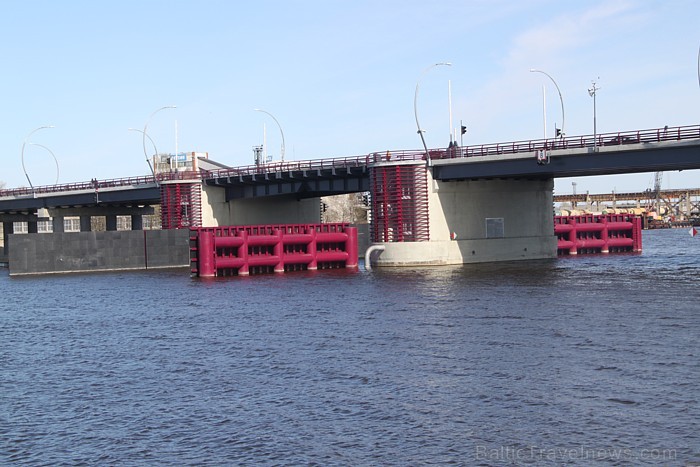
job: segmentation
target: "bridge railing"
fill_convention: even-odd
[[[569,149],[578,149],[597,146],[616,146],[630,144],[669,141],[675,141],[700,138],[700,124],[691,126],[668,127],[624,132],[607,133],[570,137],[519,141],[504,143],[495,143],[442,149],[430,151],[431,159],[439,159],[469,157],[488,156],[504,154],[531,153],[540,150]]]
[[[133,177],[103,180],[96,180],[63,184],[31,187],[24,187],[5,190],[0,190],[0,197],[5,196],[19,196],[37,194],[87,190],[94,190],[102,188],[129,186],[133,186],[153,183],[155,179],[151,176],[140,176]]]
[[[263,174],[268,174],[278,172],[307,171],[350,168],[355,167],[364,167],[373,162],[383,160],[387,160],[387,156],[391,160],[409,160],[420,159],[424,152],[417,151],[388,151],[359,156],[351,156],[312,160],[275,162],[261,164],[242,166],[226,169],[221,169],[203,172],[201,177],[206,179],[245,176]]]
[[[390,150],[371,153],[366,155],[340,157],[312,160],[275,162],[209,171],[196,172],[192,171],[161,173],[154,177],[150,175],[144,176],[98,180],[65,184],[17,188],[0,190],[0,197],[9,197],[38,194],[144,185],[171,180],[190,180],[234,177],[281,172],[312,170],[341,169],[366,166],[372,163],[386,161],[421,160],[426,158],[423,150]],[[575,149],[597,146],[614,146],[649,142],[676,141],[700,138],[700,125],[694,125],[601,134],[569,137],[485,144],[460,147],[430,149],[429,154],[431,159],[445,159],[513,154],[520,153],[533,153],[540,150]]]
[[[102,189],[120,187],[130,187],[154,184],[158,181],[200,179],[202,175],[193,171],[187,171],[185,172],[173,172],[157,174],[155,178],[151,175],[100,180],[94,179],[90,181],[76,182],[64,184],[17,188],[0,190],[0,197],[20,196],[37,194],[52,193],[58,193],[70,191],[98,190]]]

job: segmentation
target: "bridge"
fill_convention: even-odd
[[[163,228],[186,228],[190,226],[298,222],[319,222],[318,197],[369,190],[372,196],[373,241],[390,245],[397,253],[385,250],[382,256],[388,264],[437,264],[533,257],[548,257],[552,240],[551,215],[553,178],[565,177],[695,169],[700,168],[700,125],[695,125],[547,139],[446,148],[423,151],[384,151],[358,156],[273,163],[209,170],[159,173],[155,177],[149,176],[0,190],[0,215],[6,236],[12,232],[12,223],[22,220],[29,222],[29,232],[36,232],[36,220],[49,217],[54,219],[54,230],[62,231],[62,218],[67,215],[107,216],[108,230],[116,230],[116,215],[132,215],[132,228],[140,229],[139,216],[149,213],[149,206],[162,206]],[[425,243],[413,254],[407,254],[408,243]],[[501,254],[497,245],[505,245],[509,237],[511,245]],[[81,221],[81,230],[89,228],[88,223]]]

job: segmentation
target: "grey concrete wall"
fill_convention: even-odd
[[[159,230],[145,231],[146,261],[146,268],[157,268],[170,267],[189,266],[190,262],[189,230],[185,229],[179,229],[177,230]]]
[[[312,198],[299,200],[292,198],[278,197],[261,198],[237,200],[229,202],[231,215],[228,225],[284,224],[290,224],[321,223],[320,198]]]
[[[10,275],[123,270],[171,267],[184,267],[189,265],[189,230],[159,230],[157,231],[134,231],[88,232],[11,235],[9,239],[9,263]]]
[[[292,196],[281,196],[234,200],[226,202],[224,188],[204,185],[202,191],[202,222],[205,227],[233,225],[284,224],[320,223],[320,198],[311,198],[298,200]]]
[[[370,228],[370,224],[356,224],[353,226],[357,227],[358,233],[358,257],[363,259],[367,249],[371,243]]]

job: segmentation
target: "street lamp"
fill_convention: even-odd
[[[436,63],[428,67],[422,72],[416,85],[414,99],[414,114],[416,122],[417,127],[417,131],[421,138],[424,149],[425,148],[427,165],[430,166],[431,163],[427,146],[422,130],[419,123],[417,111],[417,102],[419,87],[421,81],[424,76],[428,71],[434,67],[439,66],[451,66],[451,62],[439,62],[441,63]]]
[[[42,129],[53,128],[55,127],[51,125],[46,126],[42,126],[35,129],[30,132],[25,139],[22,146],[21,155],[21,160],[24,174],[28,181],[30,188],[34,188],[29,176],[27,173],[24,158],[24,151],[27,144],[32,134]]]
[[[58,184],[59,176],[59,165],[56,157],[54,153],[47,147],[43,145],[36,143],[30,143],[32,142],[28,143],[31,145],[40,147],[49,152],[53,158],[55,162],[56,168],[56,177],[55,184]]]
[[[270,113],[264,110],[257,108],[253,110],[256,111],[264,113],[270,116],[276,123],[280,131],[282,140],[281,147],[281,152],[280,157],[282,162],[284,162],[285,148],[285,141],[284,134],[282,130],[282,128],[277,119]]]
[[[143,136],[142,142],[143,146],[144,155],[155,180],[155,172],[153,167],[148,157],[146,150],[146,138],[149,138],[153,144],[155,149],[155,145],[152,140],[147,134],[147,128],[150,121],[157,113],[165,109],[174,109],[177,107],[172,105],[170,106],[165,106],[158,109],[151,114],[146,123],[142,132]],[[157,156],[157,149],[156,154]]]
[[[588,91],[589,95],[593,98],[593,115],[594,137],[594,151],[597,151],[597,138],[596,115],[596,93],[600,88],[596,86],[596,82],[592,80],[592,87]]]
[[[564,105],[562,95],[559,87],[555,80],[549,74],[544,71],[536,69],[530,69],[529,71],[543,74],[549,78],[554,84],[557,90],[559,97],[561,106],[562,118],[562,127],[559,134],[563,137],[565,133],[565,122]]]
[[[146,134],[146,136],[151,143],[154,149],[154,154],[157,154],[157,149],[155,144],[153,140],[150,136]],[[129,128],[128,131],[133,131],[138,132],[142,134],[144,134],[143,130],[134,128]]]

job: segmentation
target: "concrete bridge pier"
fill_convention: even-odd
[[[320,197],[313,197],[301,199],[295,194],[250,198],[228,199],[226,192],[226,188],[222,187],[202,185],[202,226],[244,225],[267,224],[298,224],[302,223],[315,224],[321,222],[320,203]]]
[[[376,163],[370,170],[373,214],[372,219],[373,245],[382,245],[384,249],[376,258],[375,266],[444,265],[547,258],[556,258],[556,237],[554,233],[552,204],[553,179],[515,179],[465,180],[446,181],[433,179],[431,169],[426,167],[424,162]]]

